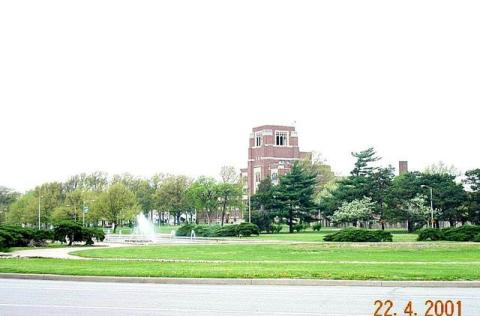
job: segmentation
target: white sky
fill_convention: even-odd
[[[111,173],[125,172],[145,176],[160,172],[180,174],[217,176],[222,165],[246,166],[249,132],[254,125],[296,122],[301,149],[321,152],[338,174],[347,174],[354,164],[349,152],[375,146],[385,163],[396,166],[399,159],[409,160],[411,169],[420,169],[441,159],[463,171],[480,166],[479,132],[480,76],[480,1],[260,1],[181,1],[62,1],[0,1],[0,184],[20,190],[28,189],[44,181],[63,180],[76,173],[102,170]]]

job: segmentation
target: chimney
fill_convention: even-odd
[[[401,175],[405,173],[408,173],[408,161],[399,161],[399,175]]]

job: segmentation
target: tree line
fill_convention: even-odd
[[[36,227],[47,228],[60,221],[69,220],[79,223],[96,226],[106,222],[113,225],[115,230],[118,226],[132,222],[137,214],[141,212],[147,215],[154,211],[170,214],[174,219],[174,224],[181,224],[181,214],[187,214],[192,218],[194,212],[206,219],[207,223],[219,219],[222,226],[226,221],[230,210],[241,207],[242,185],[236,171],[233,167],[222,167],[220,174],[221,180],[203,176],[196,179],[181,175],[173,175],[157,174],[150,178],[135,177],[129,174],[115,175],[110,177],[104,172],[84,173],[70,177],[67,181],[45,183],[23,194],[18,193],[4,187],[0,187],[0,223],[19,225],[30,227]]]
[[[421,172],[407,172],[397,176],[392,166],[383,167],[379,165],[380,158],[373,147],[363,151],[351,153],[356,160],[350,175],[343,177],[336,177],[320,184],[318,178],[325,177],[325,167],[317,168],[322,163],[316,162],[312,164],[297,163],[289,174],[281,178],[279,185],[274,186],[269,178],[262,181],[252,199],[253,220],[263,231],[272,231],[274,224],[284,222],[289,225],[291,233],[295,230],[295,226],[322,220],[328,224],[368,227],[377,222],[383,230],[387,224],[403,223],[410,232],[423,227],[439,227],[441,222],[448,222],[450,226],[468,223],[480,225],[480,168],[466,171],[461,181],[460,174],[454,167],[447,166],[442,163],[432,165]]]

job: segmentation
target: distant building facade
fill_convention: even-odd
[[[305,159],[311,159],[311,152],[304,152],[300,151],[298,137],[295,127],[291,126],[273,125],[264,125],[253,128],[249,138],[248,159],[248,167],[241,170],[241,175],[244,182],[244,190],[246,194],[254,195],[260,181],[267,177],[271,177],[273,184],[278,184],[279,177],[288,173],[291,169],[295,161]]]
[[[405,173],[408,173],[408,161],[399,161],[399,175],[401,175]]]

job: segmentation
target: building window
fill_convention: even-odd
[[[255,134],[255,147],[259,147],[262,146],[262,133],[260,132],[256,133]]]
[[[288,132],[284,131],[276,131],[275,134],[275,145],[278,146],[288,146]]]

